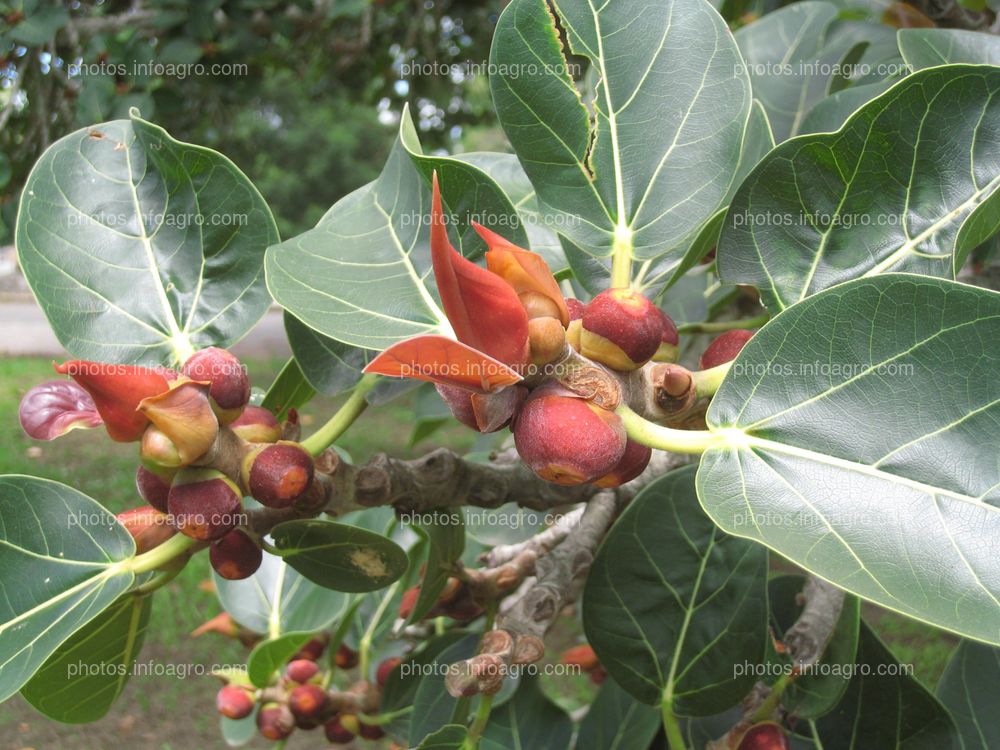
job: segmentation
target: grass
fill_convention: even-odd
[[[86,728],[60,726],[40,716],[19,699],[6,704],[0,720],[0,734],[15,747],[49,747],[70,745],[81,750],[100,750],[124,743],[131,748],[154,750],[213,748],[222,746],[213,705],[217,684],[209,677],[138,676],[131,681],[112,715]],[[64,482],[97,499],[114,513],[139,504],[134,485],[136,445],[112,443],[101,431],[76,431],[51,443],[37,443],[23,434],[17,420],[18,401],[29,387],[54,377],[49,361],[31,358],[10,358],[0,361],[0,474],[24,473]],[[140,661],[198,669],[207,665],[244,663],[247,651],[236,642],[212,635],[192,640],[191,631],[221,611],[214,594],[203,585],[209,578],[207,555],[197,555],[177,579],[158,593]],[[417,446],[409,445],[409,426],[415,422],[414,398],[404,398],[364,413],[340,443],[359,463],[381,450],[402,458],[419,455],[438,444],[466,451],[474,444],[475,434],[457,427],[445,428]],[[935,684],[957,640],[930,627],[872,606],[865,606],[866,618],[902,662],[913,665],[915,676],[929,687]],[[595,689],[585,677],[546,679],[546,684],[563,706],[574,707],[590,701]],[[577,619],[566,620],[553,634],[550,658],[578,642],[582,634]],[[305,433],[335,412],[339,401],[318,397],[302,413]],[[283,363],[276,360],[246,361],[254,383],[269,383]],[[317,736],[298,732],[288,748],[316,745]],[[268,747],[268,743],[256,740],[250,747]]]

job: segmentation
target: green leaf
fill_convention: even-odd
[[[810,110],[803,121],[802,133],[835,132],[843,126],[847,119],[865,104],[886,91],[895,83],[892,79],[874,83],[852,86],[823,99]]]
[[[1000,409],[1000,350],[1000,294],[943,280],[900,273],[841,284],[784,311],[756,334],[738,356],[708,409],[707,424],[722,442],[704,453],[698,473],[698,495],[705,510],[725,531],[761,542],[804,568],[849,591],[888,608],[975,639],[1000,644],[1000,563],[984,541],[1000,533],[1000,465],[997,461],[995,435]]]
[[[114,121],[76,131],[54,143],[36,163],[23,190],[16,231],[19,259],[27,280],[60,341],[74,357],[108,362],[176,365],[197,348],[231,345],[262,317],[271,301],[263,282],[264,250],[279,239],[272,215],[256,188],[230,160],[209,149],[176,141],[163,130],[133,113],[131,119]]]
[[[129,680],[146,632],[151,611],[152,597],[126,595],[119,599],[63,643],[21,689],[21,695],[42,714],[61,723],[85,723],[95,721],[107,714]]]
[[[291,409],[300,409],[316,395],[316,389],[309,383],[294,356],[287,361],[269,388],[260,405],[274,412],[280,421],[286,417]]]
[[[278,557],[265,552],[261,566],[250,578],[232,581],[213,574],[218,596],[223,607],[236,621],[253,632],[264,634],[273,639],[290,632],[315,632],[326,628],[345,612],[351,601],[350,595],[318,586],[305,578]]]
[[[410,718],[409,739],[412,744],[452,722],[458,701],[449,694],[444,686],[447,667],[475,655],[478,643],[478,636],[470,634],[436,654],[432,662],[436,668],[428,670],[418,685],[413,697],[413,711]],[[464,717],[455,717],[455,721],[464,721]]]
[[[460,724],[449,724],[441,728],[424,738],[418,746],[418,750],[460,750],[463,748],[467,734],[467,730],[465,726]]]
[[[493,709],[480,741],[480,750],[509,750],[513,748],[544,748],[548,750],[564,750],[568,747],[573,734],[573,725],[569,716],[542,691],[537,677],[525,675],[512,699],[500,707]]]
[[[767,553],[762,548],[722,533],[698,508],[695,495],[695,468],[691,465],[660,478],[640,492],[612,528],[599,549],[588,576],[583,598],[583,621],[587,637],[607,671],[624,689],[643,703],[668,705],[678,715],[708,715],[737,703],[753,685],[753,675],[734,676],[734,662],[763,660],[767,634]]]
[[[575,750],[647,750],[660,727],[660,713],[652,707],[636,700],[609,678],[602,685],[581,724]]]
[[[374,591],[385,587],[397,580],[408,568],[408,558],[402,548],[384,536],[361,528],[338,522],[309,519],[283,522],[274,528],[271,533],[277,551],[287,563],[308,579],[321,586],[335,590],[356,593]]]
[[[783,693],[782,704],[789,712],[802,719],[813,719],[828,713],[836,707],[848,687],[856,660],[860,615],[860,604],[858,598],[848,595],[844,599],[843,609],[824,652],[816,668],[799,675]],[[796,598],[803,588],[805,578],[794,575],[783,575],[771,579],[768,584],[770,609],[775,636],[780,639],[798,618],[802,609]],[[780,662],[788,671],[793,667],[788,657],[779,657]]]
[[[994,65],[1000,64],[1000,38],[992,34],[958,29],[928,28],[916,28],[912,29],[900,29],[897,34],[899,48],[905,62],[914,70],[954,63],[985,64]]]
[[[498,117],[537,194],[542,211],[552,218],[552,226],[568,241],[589,255],[645,260],[661,256],[680,257],[680,244],[717,210],[732,183],[750,103],[750,84],[730,31],[705,0],[670,0],[650,5],[611,2],[598,5],[584,0],[557,0],[554,18],[544,0],[513,0],[500,17],[489,58],[496,71],[489,79]],[[591,103],[581,100],[555,26],[564,28],[572,52],[588,59],[600,80]]]
[[[461,558],[465,547],[465,532],[464,517],[460,509],[426,514],[421,517],[419,527],[429,540],[429,544],[425,572],[421,583],[418,599],[409,618],[409,622],[419,622],[434,605],[445,586],[451,573],[453,563]]]
[[[752,172],[735,196],[719,241],[718,268],[724,283],[756,284],[767,307],[774,313],[836,282],[893,271],[907,271],[952,278],[970,250],[993,234],[1000,225],[1000,165],[989,145],[1000,137],[1000,69],[974,66],[948,66],[922,71],[908,77],[857,111],[837,133],[805,136],[777,146]]]
[[[1000,701],[1000,649],[969,641],[962,641],[951,657],[936,687],[936,696],[955,720],[965,750],[994,750],[1000,746],[1000,724],[997,720],[996,711]]]
[[[954,722],[944,707],[913,677],[906,673],[907,665],[900,665],[892,654],[871,630],[862,623],[858,645],[857,672],[852,679],[844,698],[834,711],[819,719],[801,724],[800,736],[815,750],[853,750],[857,748],[897,748],[901,750],[958,750],[961,746]]]
[[[66,8],[55,5],[44,4],[32,10],[25,9],[28,16],[6,32],[12,40],[24,45],[35,46],[41,46],[53,40],[59,30],[66,26],[69,20],[69,14]]]
[[[284,315],[284,321],[287,337],[296,361],[307,382],[317,391],[329,396],[335,396],[351,388],[361,379],[363,368],[368,364],[369,358],[367,351],[324,336],[301,322],[286,311]]]
[[[136,553],[133,539],[109,512],[91,498],[63,484],[33,477],[7,475],[0,477],[0,570],[4,571],[0,585],[0,702],[17,692],[64,642],[94,619],[132,585],[134,575],[126,562]]]
[[[312,637],[312,633],[293,632],[284,634],[276,638],[267,639],[256,644],[247,659],[247,674],[252,684],[258,688],[266,688],[274,674],[284,666]]]

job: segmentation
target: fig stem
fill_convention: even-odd
[[[135,574],[147,572],[161,567],[185,552],[198,541],[183,534],[176,534],[164,543],[145,553],[135,556],[128,563],[129,569]]]
[[[754,724],[764,721],[770,720],[773,714],[780,704],[781,699],[785,691],[794,680],[797,674],[794,670],[783,673],[771,688],[770,692],[753,715],[749,721]]]
[[[662,703],[662,720],[666,737],[670,750],[686,750],[686,744],[683,737],[678,720],[672,709],[672,705],[671,701],[665,699]]]
[[[632,282],[632,252],[633,246],[631,230],[627,226],[619,225],[616,229],[613,241],[612,252],[612,261],[610,283],[610,288],[629,288]]]
[[[667,427],[649,421],[640,416],[625,405],[621,405],[616,411],[623,421],[628,436],[637,442],[650,447],[675,453],[700,454],[708,449],[725,443],[724,437],[709,430],[685,430]]]
[[[369,680],[371,650],[376,628],[381,621],[386,609],[391,602],[399,586],[398,580],[389,587],[372,616],[369,624],[359,642],[359,673],[362,680]]]
[[[469,729],[461,750],[477,750],[481,736],[487,726],[491,712],[493,697],[492,695],[481,695],[476,715]]]
[[[179,575],[183,568],[183,566],[170,570],[161,572],[157,574],[147,582],[136,588],[134,593],[138,595],[145,595],[157,590],[167,584]]]
[[[730,330],[758,328],[766,324],[771,318],[767,312],[751,318],[721,321],[708,321],[684,324],[677,327],[678,333],[684,334],[693,333],[722,333]]]
[[[338,410],[326,423],[310,436],[301,442],[302,447],[312,455],[317,456],[331,446],[353,423],[364,411],[368,404],[365,397],[377,382],[377,375],[364,375],[354,388],[350,396]]]
[[[715,395],[732,365],[732,361],[729,361],[715,367],[699,371],[694,371],[691,373],[696,393],[698,397],[710,397]]]

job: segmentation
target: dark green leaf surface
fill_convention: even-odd
[[[107,362],[175,365],[197,348],[232,345],[261,318],[271,301],[263,280],[264,250],[279,239],[271,212],[254,186],[234,164],[213,150],[173,140],[164,130],[133,115],[131,119],[114,121],[76,131],[56,142],[38,160],[24,188],[16,232],[19,259],[27,279],[60,342],[75,357]]]
[[[0,598],[0,702],[15,694],[66,640],[97,617],[131,585],[135,576],[125,562],[135,554],[134,540],[113,516],[93,499],[65,485],[33,477],[7,475],[0,478]]]
[[[578,739],[574,750],[647,750],[660,727],[660,713],[653,707],[637,701],[609,678],[604,682],[580,725]]]
[[[452,717],[459,702],[446,691],[444,684],[447,666],[471,657],[476,653],[479,638],[473,633],[437,653],[432,663],[438,668],[429,671],[420,682],[413,697],[414,710],[411,715],[409,732],[410,744],[415,744],[427,735],[440,729],[453,721],[465,721],[465,717]]]
[[[445,726],[429,735],[422,740],[418,746],[418,750],[460,750],[464,746],[464,742],[467,736],[467,731],[465,725],[453,724]]]
[[[722,533],[698,507],[695,492],[695,467],[678,469],[650,484],[633,500],[604,540],[592,565],[584,591],[583,618],[585,631],[603,666],[626,691],[647,704],[667,704],[679,715],[708,715],[737,703],[753,685],[753,675],[734,676],[734,662],[761,662],[765,654],[767,607],[766,591],[767,553],[761,547]]]
[[[745,180],[732,203],[719,243],[718,268],[724,282],[756,285],[766,306],[775,313],[822,289],[856,277],[903,270],[952,279],[969,251],[1000,228],[1000,151],[993,145],[1000,141],[1000,69],[974,66],[948,66],[916,72],[858,110],[837,133],[800,137],[776,147]]]
[[[1000,38],[993,34],[955,29],[929,28],[899,29],[898,36],[898,44],[904,60],[913,70],[953,63],[986,64],[995,65],[1000,64]]]
[[[295,359],[291,358],[284,366],[269,388],[260,405],[274,412],[279,420],[284,419],[290,409],[300,409],[315,396],[316,390],[307,380],[300,366]]]
[[[64,723],[85,723],[97,720],[109,711],[131,677],[133,666],[142,645],[150,617],[152,598],[126,595],[122,597],[61,645],[21,689],[21,695],[40,712],[51,719]]]
[[[668,253],[693,233],[720,205],[733,180],[750,103],[750,88],[735,42],[719,16],[705,0],[670,0],[653,4],[617,2],[598,4],[582,0],[558,0],[553,7],[573,53],[589,59],[597,81],[590,114],[574,83],[556,31],[555,22],[544,0],[514,0],[500,17],[490,53],[497,72],[489,78],[498,117],[538,195],[541,211],[553,217],[553,228],[584,252],[597,257],[609,256],[614,249],[642,261]]]
[[[310,519],[284,522],[275,527],[271,533],[276,549],[285,562],[314,583],[334,590],[355,593],[374,591],[385,587],[397,580],[407,570],[408,560],[405,552],[396,544],[382,535],[354,526],[338,522]]]
[[[997,460],[996,436],[1000,413],[1000,294],[954,282],[911,275],[891,274],[837,286],[788,309],[759,331],[740,354],[712,402],[706,421],[724,443],[704,453],[698,473],[698,494],[705,509],[725,531],[762,542],[809,571],[880,605],[973,638],[1000,644],[1000,562],[987,541],[1000,536],[1000,464]]]
[[[368,350],[358,348],[324,336],[301,322],[286,311],[284,317],[285,330],[295,359],[307,382],[317,391],[329,396],[335,396],[353,387],[362,377],[362,371],[369,361]]]
[[[274,674],[284,666],[294,654],[311,639],[312,633],[286,633],[278,637],[265,640],[256,644],[247,659],[247,675],[254,686],[260,688],[266,688]]]
[[[429,541],[425,572],[420,585],[420,595],[409,618],[410,622],[419,622],[434,605],[445,586],[451,573],[453,563],[461,558],[465,547],[465,533],[464,516],[460,510],[433,512],[432,523],[420,524],[421,529]]]
[[[513,748],[543,748],[547,750],[567,750],[573,733],[573,726],[569,716],[544,694],[537,678],[525,676],[512,699],[493,711],[479,743],[480,750],[509,750]]]
[[[965,750],[995,750],[1000,747],[1000,722],[996,712],[1000,704],[1000,649],[969,641],[963,641],[954,652],[939,681],[936,690],[937,697],[955,720]]]

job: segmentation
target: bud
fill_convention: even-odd
[[[238,417],[250,399],[250,382],[245,369],[239,359],[226,350],[214,347],[210,347],[194,353],[184,364],[181,370],[182,374],[194,381],[209,383],[209,394],[213,402],[220,422],[228,424]]]
[[[382,661],[378,666],[376,670],[376,681],[379,687],[384,687],[391,673],[402,663],[402,659],[398,657],[391,657]]]
[[[335,717],[324,725],[326,739],[331,743],[336,744],[347,744],[352,742],[357,734],[344,727],[341,721],[341,717]]]
[[[226,535],[240,520],[241,503],[242,497],[238,487],[222,473],[211,469],[186,468],[179,471],[173,482],[168,498],[168,509],[175,525],[185,535],[203,541],[217,540]]]
[[[250,495],[264,505],[275,508],[289,507],[305,493],[314,478],[314,464],[312,456],[299,444],[280,440],[278,443],[258,447],[244,457],[242,465],[242,480]]]
[[[600,293],[585,307],[580,338],[581,353],[585,356],[619,371],[629,371],[637,369],[652,358],[660,345],[663,332],[662,312],[643,295],[631,289],[615,288]]]
[[[657,362],[676,363],[679,357],[679,335],[675,322],[664,312],[658,308],[657,309],[660,315],[663,328],[660,344],[652,359]]]
[[[790,744],[784,731],[777,723],[768,721],[756,724],[749,728],[741,739],[737,750],[790,750]]]
[[[505,630],[494,629],[485,632],[482,637],[480,644],[480,653],[490,653],[504,659],[512,655],[514,643],[512,636]]]
[[[359,654],[347,646],[342,643],[338,649],[334,658],[334,663],[338,668],[346,670],[352,669],[358,665],[359,661]]]
[[[188,465],[202,456],[214,445],[219,427],[218,420],[209,401],[208,386],[191,381],[177,381],[168,391],[141,401],[138,407],[146,417],[169,438],[175,447],[183,465]]]
[[[462,662],[452,665],[448,668],[445,679],[445,688],[450,695],[455,698],[471,697],[479,693],[479,683],[478,676],[473,673],[468,662]]]
[[[237,720],[245,718],[252,713],[255,703],[250,693],[246,688],[234,685],[226,685],[217,693],[216,704],[218,712],[229,719]]]
[[[483,653],[472,657],[469,661],[469,669],[476,678],[478,683],[478,691],[486,695],[495,695],[502,687],[505,678],[506,668],[503,660],[495,654],[489,653]]]
[[[624,453],[619,461],[611,471],[594,481],[595,486],[606,488],[616,487],[626,483],[639,476],[645,469],[651,458],[651,449],[630,439],[627,439]]]
[[[319,668],[315,661],[307,659],[297,659],[290,661],[286,669],[286,676],[292,681],[301,684],[307,683],[319,674]]]
[[[530,635],[526,635],[518,638],[515,643],[512,659],[512,663],[516,665],[524,665],[536,663],[544,657],[545,648],[544,643],[540,638]]]
[[[289,694],[288,705],[293,715],[298,719],[316,719],[320,717],[326,708],[328,699],[327,694],[320,686],[312,684],[302,684],[293,688]]]
[[[254,574],[261,564],[263,554],[258,542],[249,536],[243,529],[238,528],[231,531],[213,544],[209,550],[210,563],[215,571],[222,577],[229,580],[239,580],[247,578]]]
[[[140,445],[140,459],[145,466],[154,472],[164,469],[175,469],[181,467],[183,462],[178,449],[166,434],[154,425],[149,425],[143,434]]]
[[[137,555],[142,554],[151,550],[168,540],[176,533],[176,529],[171,526],[169,517],[152,506],[142,506],[119,513],[116,517],[118,521],[129,533],[135,541]]]
[[[282,438],[282,429],[274,415],[270,410],[258,406],[248,405],[236,419],[229,424],[230,429],[241,438],[247,442],[256,443],[274,443]]]
[[[705,350],[700,359],[700,366],[702,370],[709,369],[734,360],[745,345],[752,338],[754,331],[735,329],[721,334],[713,340]]]
[[[281,740],[290,736],[295,727],[294,717],[287,706],[275,703],[271,703],[262,707],[258,713],[256,721],[259,733],[265,738],[273,740]]]
[[[566,343],[566,331],[558,320],[553,317],[538,317],[530,320],[528,325],[531,362],[537,366],[542,366],[550,363],[557,359],[565,351]]]
[[[72,359],[54,367],[58,373],[70,376],[91,396],[111,439],[121,442],[132,442],[140,439],[148,423],[146,416],[137,410],[141,401],[164,392],[169,389],[169,382],[176,378],[176,373],[165,369],[99,363]]]
[[[541,478],[560,485],[575,485],[587,483],[610,472],[620,461],[625,451],[626,437],[623,423],[615,413],[574,395],[561,395],[569,392],[557,386],[536,389],[520,409],[513,429],[516,449],[524,462]]]
[[[176,473],[174,470],[164,469],[153,470],[141,465],[137,467],[136,478],[136,485],[139,495],[150,505],[163,513],[167,513],[167,499],[172,480]]]

